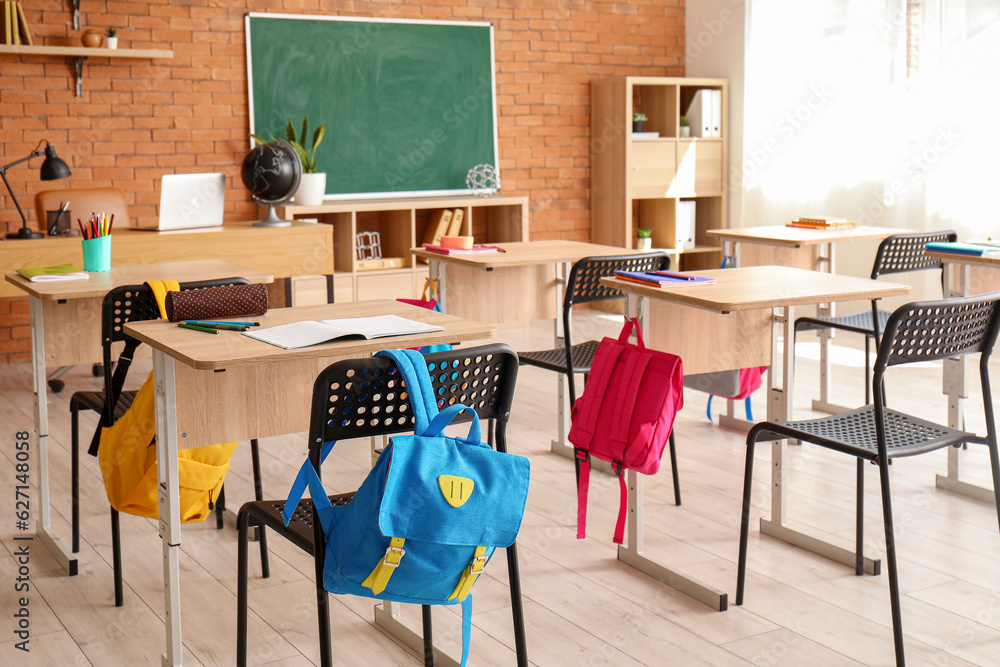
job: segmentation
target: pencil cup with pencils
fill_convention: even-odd
[[[113,216],[109,217],[103,214],[93,214],[85,226],[78,218],[78,222],[83,238],[82,242],[83,246],[84,268],[86,272],[101,272],[110,271],[111,257],[111,230],[113,222]]]

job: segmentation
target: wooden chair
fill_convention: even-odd
[[[943,264],[941,260],[924,256],[924,248],[928,242],[953,242],[957,240],[956,232],[946,231],[911,234],[899,234],[887,237],[880,243],[871,273],[871,280],[882,276],[914,271],[933,270],[943,271]],[[890,313],[877,307],[877,300],[872,300],[870,310],[847,315],[797,318],[794,324],[794,334],[797,338],[798,331],[819,331],[825,329],[835,329],[865,335],[865,403],[872,401],[869,386],[871,374],[870,342],[874,341],[877,349],[880,332],[884,329]]]
[[[69,202],[68,212],[72,217],[74,229],[76,219],[87,220],[91,214],[103,212],[115,216],[114,225],[119,229],[132,226],[124,193],[120,188],[110,187],[98,188],[55,189],[38,192],[35,196],[35,212],[39,227],[46,233],[47,211],[57,211],[63,203]]]
[[[79,514],[79,411],[92,410],[101,414],[101,420],[93,436],[89,450],[90,455],[97,456],[102,428],[111,426],[129,409],[137,393],[133,391],[123,391],[123,386],[139,341],[125,334],[124,325],[130,322],[160,319],[160,313],[152,290],[146,285],[119,286],[107,293],[102,303],[102,342],[104,391],[77,391],[70,399],[71,425],[72,553],[79,552],[80,519]],[[111,507],[112,539],[116,607],[123,605],[123,590],[119,522],[119,513]],[[181,290],[237,284],[249,284],[244,278],[225,278],[214,280],[180,283]],[[255,495],[258,500],[263,497],[261,483],[258,444],[256,440],[251,440]],[[216,504],[217,525],[221,529],[225,504],[224,487]],[[262,528],[260,532],[262,570],[268,571],[266,540]],[[124,342],[124,348],[117,358],[113,361],[113,345]]]
[[[889,463],[895,458],[922,454],[950,446],[957,447],[967,443],[984,444],[989,448],[996,506],[1000,523],[1000,463],[998,459],[997,436],[989,374],[989,361],[1000,330],[1000,291],[991,294],[947,300],[909,303],[898,308],[887,320],[875,363],[872,382],[873,402],[861,408],[837,415],[804,421],[758,423],[748,433],[741,525],[736,605],[742,605],[745,587],[754,450],[757,441],[791,438],[857,457],[856,573],[863,573],[863,472],[866,461],[879,467],[896,664],[904,665],[903,634],[889,480]],[[980,354],[980,375],[987,433],[985,437],[941,425],[887,407],[883,377],[890,367],[976,354]]]
[[[412,431],[414,422],[407,398],[397,391],[377,391],[377,386],[396,366],[386,357],[338,361],[322,371],[314,383],[309,431],[309,457],[320,471],[320,452],[324,442],[379,436]],[[507,345],[495,344],[424,354],[440,407],[461,403],[474,409],[481,419],[493,420],[493,430],[487,429],[491,443],[497,451],[506,451],[506,428],[509,420],[518,365],[516,353]],[[324,533],[308,497],[300,501],[287,528],[281,514],[286,500],[271,500],[245,503],[239,512],[238,569],[237,665],[245,665],[247,661],[248,571],[248,528],[253,520],[267,527],[314,557],[321,664],[327,666],[334,664],[327,591],[323,588],[323,560],[326,546]],[[517,662],[520,667],[528,665],[516,543],[506,549]],[[423,606],[425,664],[433,665],[433,654],[430,607]],[[339,406],[362,408],[369,415],[408,415],[397,419],[343,419],[348,411]],[[353,499],[354,492],[329,496],[333,505],[345,505]]]
[[[575,374],[584,373],[584,383],[589,375],[599,341],[589,340],[574,344],[572,332],[572,312],[575,305],[604,301],[623,299],[625,295],[619,290],[601,285],[600,278],[613,276],[616,270],[641,271],[666,270],[670,268],[670,258],[664,251],[629,255],[587,257],[579,260],[573,265],[565,285],[562,313],[563,329],[563,345],[557,348],[536,351],[518,352],[520,363],[567,375],[570,407],[576,400]],[[669,443],[671,463],[676,505],[681,503],[674,437],[671,432]]]

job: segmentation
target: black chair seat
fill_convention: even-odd
[[[314,555],[315,540],[312,503],[308,497],[300,500],[287,526],[285,525],[282,513],[285,504],[285,500],[268,500],[247,502],[240,508],[238,523],[249,519],[252,526],[254,522],[278,531],[291,542],[308,554]],[[345,506],[354,498],[354,492],[328,496],[333,506]]]
[[[104,408],[105,394],[103,391],[78,391],[73,394],[72,400],[76,402],[81,408],[85,408],[97,412],[102,412]],[[119,397],[115,406],[114,419],[116,422],[131,406],[137,393],[136,391],[123,391]]]
[[[792,438],[805,441],[868,460],[875,460],[879,457],[874,406],[868,405],[846,413],[810,420],[763,423],[753,427],[759,440],[770,439],[769,434],[773,434],[773,439]],[[886,427],[886,445],[888,458],[920,454],[947,446],[957,446],[970,441],[982,441],[974,434],[954,429],[887,408],[883,410]]]
[[[875,333],[872,323],[873,322],[871,309],[846,315],[827,316],[812,318],[806,317],[795,319],[795,331],[807,331],[820,330],[828,328],[834,328],[874,337]],[[891,313],[879,308],[878,312],[879,324],[879,331],[883,331]]]
[[[518,353],[520,363],[538,367],[555,372],[565,373],[567,366],[566,353],[565,349],[553,349]],[[586,374],[590,372],[594,356],[599,345],[598,341],[587,341],[571,347],[572,365],[574,371]]]

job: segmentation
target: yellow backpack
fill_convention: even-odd
[[[98,455],[109,502],[116,511],[158,519],[158,504],[153,375],[151,371],[128,410],[112,427],[102,427]],[[223,444],[179,450],[180,520],[185,523],[202,521],[208,517],[222,488],[231,457],[238,443],[233,442]],[[161,314],[165,318],[164,298],[167,291],[176,291],[180,288],[176,281],[149,281],[148,285],[153,289]]]

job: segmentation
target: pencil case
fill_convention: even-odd
[[[166,308],[169,321],[173,322],[198,319],[205,320],[265,314],[268,309],[268,292],[265,284],[249,284],[212,287],[168,292],[166,298]]]

